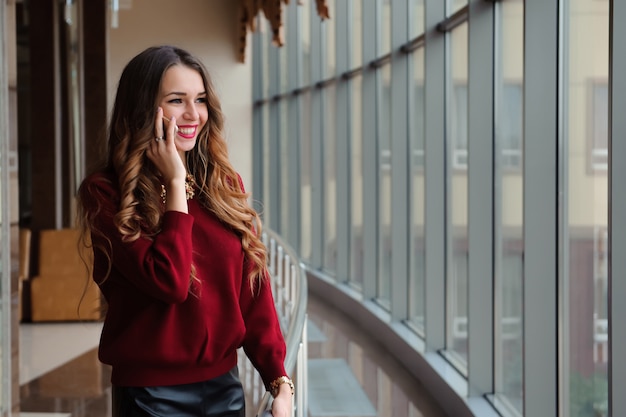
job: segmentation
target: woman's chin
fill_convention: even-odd
[[[195,147],[196,143],[196,138],[191,139],[181,138],[177,138],[176,141],[176,147],[179,152],[187,152],[191,150]]]

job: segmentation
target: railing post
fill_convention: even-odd
[[[302,340],[299,348],[297,364],[297,377],[296,377],[298,389],[296,400],[296,407],[297,417],[306,417],[307,413],[306,413],[308,405],[308,391],[306,382],[308,379],[308,343],[307,330],[308,316],[305,315],[303,331],[302,332]]]
[[[307,413],[308,396],[307,391],[307,341],[306,326],[307,284],[305,270],[292,248],[287,245],[273,232],[264,231],[262,239],[268,250],[268,258],[267,265],[271,280],[271,286],[274,297],[276,310],[279,316],[287,347],[287,356],[285,360],[285,368],[289,374],[296,372],[295,380],[296,390],[292,416],[305,417]],[[259,417],[270,405],[271,395],[265,391],[261,378],[249,361],[244,357],[240,366],[245,372],[241,380],[246,382],[246,398],[252,401],[256,408],[256,415]]]

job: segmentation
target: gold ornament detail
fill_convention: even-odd
[[[195,180],[192,175],[188,173],[185,180],[185,185],[186,199],[189,200],[194,198],[195,194],[195,189],[194,191],[195,184]],[[166,200],[166,190],[165,186],[161,183],[161,193],[160,195],[163,203],[165,204]]]

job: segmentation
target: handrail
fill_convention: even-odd
[[[285,339],[287,351],[285,361],[285,369],[290,375],[294,375],[295,394],[294,403],[294,415],[298,417],[305,417],[307,407],[307,390],[306,386],[307,376],[307,345],[306,334],[307,284],[305,270],[296,253],[280,236],[273,231],[265,229],[262,235],[262,239],[267,248],[268,254],[268,270],[271,277],[271,282],[276,308]],[[271,396],[266,390],[260,376],[245,355],[240,353],[240,370],[248,402],[254,404],[255,416],[259,417],[269,408]]]

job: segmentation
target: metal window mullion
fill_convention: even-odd
[[[329,153],[329,141],[327,135],[327,128],[329,121],[328,109],[330,100],[334,100],[335,96],[329,93],[330,88],[326,88],[331,84],[326,82],[329,78],[329,66],[328,47],[330,26],[334,24],[334,20],[327,19],[322,21],[320,18],[320,31],[319,42],[320,54],[319,61],[320,69],[319,78],[313,76],[313,79],[317,81],[316,86],[320,91],[321,97],[321,137],[319,143],[321,150],[320,176],[321,180],[320,185],[320,190],[322,197],[322,211],[321,209],[322,220],[320,231],[322,235],[322,267],[331,277],[336,278],[336,270],[328,262],[333,256],[332,252],[333,246],[329,241],[329,225],[335,223],[331,216],[335,216],[335,213],[329,212],[329,195],[328,191],[330,186],[329,173],[327,167],[328,162],[326,158]],[[331,8],[331,13],[335,12]]]
[[[287,145],[288,159],[287,163],[289,176],[288,183],[288,196],[289,200],[288,207],[288,233],[285,237],[295,250],[299,251],[300,246],[301,200],[300,142],[301,138],[300,132],[301,120],[301,95],[293,95],[288,98],[289,103],[288,108],[288,134]],[[285,43],[288,50],[288,88],[291,92],[300,85],[302,77],[302,57],[299,51],[301,47],[300,13],[298,4],[294,4],[287,7],[287,38],[292,41]]]
[[[362,186],[363,222],[363,299],[371,299],[377,295],[376,282],[378,271],[378,232],[379,222],[378,213],[379,209],[378,192],[378,156],[376,140],[377,124],[377,70],[369,68],[364,68],[362,79],[362,150],[363,182]],[[363,62],[370,62],[376,58],[377,33],[379,29],[377,7],[362,7],[362,28]]]
[[[391,197],[392,201],[391,236],[391,311],[392,319],[402,320],[408,318],[409,274],[410,227],[406,227],[410,222],[409,209],[411,168],[410,164],[409,115],[407,110],[409,106],[409,61],[412,55],[406,54],[400,54],[392,58],[391,65],[391,175]],[[397,50],[409,40],[409,4],[407,0],[391,2],[391,50]]]
[[[494,308],[493,276],[494,152],[494,91],[494,5],[483,0],[470,0],[469,7],[468,44],[468,222],[468,251],[469,255],[468,276],[468,321],[469,325],[468,346],[468,384],[470,396],[479,396],[493,392],[493,330]]]
[[[281,231],[281,203],[280,168],[280,136],[281,132],[280,125],[281,120],[280,105],[280,99],[273,99],[269,105],[269,155],[270,160],[268,166],[269,184],[269,196],[265,196],[270,200],[270,209],[266,216],[269,221],[269,226],[280,235]],[[270,97],[276,97],[280,92],[280,52],[276,46],[269,46],[268,51],[269,89]]]
[[[266,104],[256,106],[253,110],[253,136],[252,147],[253,153],[252,170],[253,174],[252,183],[252,194],[251,203],[256,211],[261,215],[263,215],[263,206],[262,202],[264,199],[263,181],[264,175],[263,156],[264,152],[263,139],[263,112]]]
[[[287,74],[282,74],[283,77],[287,77],[287,91],[292,91],[299,87],[301,79],[301,58],[299,53],[300,43],[300,39],[299,14],[298,9],[300,6],[294,4],[286,6],[286,13],[287,25],[286,37],[289,41],[282,47],[287,49]]]
[[[425,0],[425,118],[425,271],[425,342],[428,350],[439,350],[445,348],[445,307],[446,303],[445,290],[446,261],[445,204],[446,177],[445,128],[445,36],[433,29],[445,18],[445,2],[438,0]]]
[[[267,58],[263,53],[263,42],[266,41],[264,33],[258,31],[251,34],[252,42],[252,76],[253,84],[252,88],[253,96],[253,102],[264,99],[263,94],[264,89],[263,82],[263,63]]]
[[[311,92],[311,205],[311,254],[310,263],[315,268],[320,270],[323,266],[324,244],[324,217],[325,203],[323,180],[323,137],[324,116],[323,111],[323,95],[321,89],[313,88]],[[310,25],[311,29],[310,37],[311,41],[310,49],[311,57],[311,84],[315,85],[323,76],[324,61],[322,45],[322,22],[318,19],[311,19]],[[303,7],[310,7],[311,16],[315,16],[315,5],[313,1]]]
[[[610,354],[609,367],[609,416],[626,415],[626,396],[622,393],[626,384],[626,327],[626,304],[622,301],[626,296],[626,281],[623,277],[626,265],[626,195],[623,191],[623,180],[626,176],[626,140],[626,120],[623,116],[623,111],[626,107],[626,45],[623,41],[626,36],[626,3],[622,1],[612,1],[610,8],[610,97],[609,184],[610,199],[609,218],[609,309],[609,344]]]
[[[301,196],[300,147],[300,137],[299,133],[300,125],[300,113],[301,109],[300,96],[290,96],[287,100],[288,105],[286,111],[289,122],[287,126],[287,161],[283,162],[287,164],[288,179],[287,188],[287,198],[289,199],[287,207],[288,213],[287,233],[283,236],[295,249],[299,248],[300,242],[300,218]]]
[[[351,257],[350,258],[351,234],[351,176],[350,137],[349,130],[351,118],[350,114],[350,96],[349,81],[338,78],[336,89],[336,185],[336,227],[337,257],[336,276],[338,281],[349,281]],[[349,33],[350,29],[349,20],[349,2],[341,1],[336,3],[335,16],[336,50],[336,74],[341,74],[349,69]]]
[[[524,136],[523,147],[524,161],[523,188],[524,277],[523,300],[524,355],[523,359],[524,381],[524,417],[558,416],[558,345],[558,271],[558,247],[559,193],[558,180],[561,175],[558,162],[559,130],[559,39],[559,0],[527,0],[524,5]]]
[[[493,294],[494,298],[493,309],[493,323],[494,335],[492,355],[493,355],[493,385],[492,392],[495,393],[502,385],[502,373],[498,357],[502,348],[496,345],[499,341],[501,333],[495,326],[502,314],[504,304],[502,275],[504,250],[502,244],[504,235],[502,230],[503,218],[502,196],[503,188],[503,164],[495,155],[501,155],[502,145],[494,139],[493,150],[494,156],[493,167],[494,172],[493,185],[493,243]],[[493,93],[494,99],[494,105],[493,114],[495,130],[497,133],[500,116],[500,103],[502,99],[503,81],[503,41],[502,37],[504,24],[502,9],[502,4],[495,4],[493,11],[494,25],[494,89]]]
[[[567,202],[570,197],[570,185],[573,178],[569,175],[570,169],[571,127],[571,113],[568,109],[572,92],[571,85],[571,73],[578,71],[566,62],[570,62],[570,48],[575,39],[571,35],[571,22],[569,18],[571,12],[572,2],[568,1],[559,3],[560,23],[562,27],[558,34],[561,40],[559,47],[561,67],[559,75],[561,82],[561,93],[559,97],[559,125],[561,129],[558,154],[561,175],[558,179],[558,186],[561,191],[560,206],[558,217],[559,236],[558,283],[559,304],[557,320],[559,327],[558,339],[560,343],[558,354],[559,358],[559,365],[558,378],[560,388],[557,393],[557,405],[560,417],[570,417],[572,401],[579,393],[571,389],[572,368],[571,363],[574,344],[569,343],[572,335],[578,332],[577,328],[566,318],[570,316],[571,307],[575,305],[576,300],[569,296],[572,286],[570,281],[571,238],[570,217],[571,207]]]
[[[253,106],[253,139],[252,143],[253,153],[252,170],[253,174],[252,183],[252,191],[253,195],[252,202],[254,209],[263,214],[262,202],[264,199],[263,180],[264,176],[263,157],[264,153],[263,146],[263,114],[264,108],[267,104]],[[252,35],[252,62],[253,102],[264,99],[263,94],[263,81],[264,77],[263,70],[263,63],[266,58],[263,53],[262,42],[264,41],[263,34],[257,32]]]
[[[444,288],[446,304],[444,313],[445,325],[444,333],[445,339],[445,350],[454,352],[453,337],[455,315],[460,312],[457,308],[457,296],[458,292],[457,279],[455,275],[455,263],[456,259],[454,250],[455,234],[453,214],[454,214],[453,205],[460,196],[455,196],[453,192],[454,174],[454,163],[453,159],[456,148],[452,127],[453,118],[451,110],[455,104],[453,70],[452,33],[444,33],[444,67],[443,71],[444,77],[444,130],[444,179],[443,183],[444,191],[444,203],[443,208],[445,217],[444,226],[444,266],[445,270],[444,281]],[[465,373],[463,367],[464,363],[460,363],[460,370]]]

